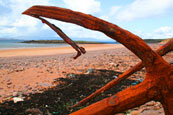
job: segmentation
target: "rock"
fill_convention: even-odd
[[[18,69],[17,68],[16,72],[24,71],[24,68],[23,67]]]
[[[115,66],[118,67],[120,65],[118,64]]]

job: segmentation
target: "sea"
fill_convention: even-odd
[[[9,49],[13,49],[28,48],[37,48],[52,47],[61,47],[70,46],[67,44],[43,44],[29,43],[19,43],[23,41],[24,40],[0,40],[0,50]]]

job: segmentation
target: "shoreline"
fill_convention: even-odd
[[[0,58],[7,57],[11,57],[28,56],[39,56],[50,55],[63,54],[76,53],[76,51],[70,46],[63,46],[61,47],[53,47],[31,48],[25,48],[9,49],[4,49],[0,50]],[[97,50],[112,49],[125,47],[123,45],[119,44],[81,44],[78,46],[82,47],[81,46],[85,48],[87,52],[88,51],[95,51]]]

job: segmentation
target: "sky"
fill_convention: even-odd
[[[58,35],[46,25],[39,20],[26,15],[20,14],[27,9],[34,5],[41,5],[54,6],[71,9],[71,10],[78,11],[92,15],[110,22],[139,36],[143,39],[160,39],[169,38],[173,37],[173,0],[0,0],[0,39],[4,38],[23,39],[36,39],[34,40],[41,39],[52,39],[58,37]],[[102,33],[96,31],[92,31],[79,26],[78,25],[66,23],[51,19],[48,20],[53,23],[62,29],[68,36],[74,40],[86,40],[90,41],[95,40],[107,41],[112,40]]]

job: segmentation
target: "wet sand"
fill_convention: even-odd
[[[0,50],[0,57],[9,57],[24,56],[40,56],[60,54],[74,53],[76,52],[73,48],[69,46],[70,47],[58,47],[50,48],[52,47],[48,48],[33,48],[17,49],[12,49]],[[115,44],[84,44],[79,46],[85,47],[87,51],[101,50],[106,49],[118,48],[123,47],[123,46],[119,44],[113,45]]]

